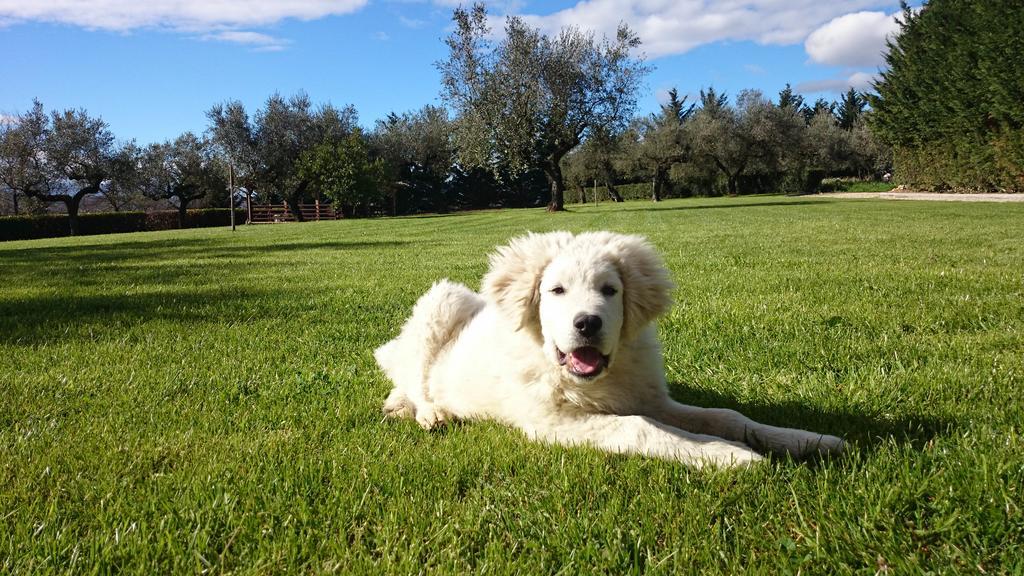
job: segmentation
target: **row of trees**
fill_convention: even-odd
[[[701,90],[697,101],[690,104],[673,89],[659,113],[635,119],[623,133],[589,140],[570,156],[567,172],[571,185],[577,189],[599,181],[613,200],[619,199],[615,183],[650,181],[651,198],[658,200],[669,190],[678,195],[703,195],[751,193],[772,191],[813,192],[825,176],[879,177],[889,169],[890,157],[888,149],[877,142],[868,128],[865,97],[851,88],[837,104],[820,100],[809,106],[787,85],[774,102],[755,90],[742,91],[732,104],[727,96],[712,89]]]
[[[826,175],[872,175],[887,169],[888,155],[866,129],[865,96],[851,90],[837,104],[820,100],[809,106],[787,86],[773,102],[757,91],[742,91],[733,101],[713,89],[702,90],[695,103],[673,90],[659,113],[635,118],[636,94],[648,67],[634,55],[640,40],[624,25],[611,40],[569,28],[550,38],[516,18],[508,18],[503,41],[492,42],[483,5],[454,11],[448,59],[439,63],[446,107],[427,106],[415,112],[388,115],[363,132],[353,106],[314,105],[307,95],[271,96],[262,108],[250,113],[239,100],[217,104],[207,111],[208,131],[141,148],[133,142],[118,143],[105,123],[81,110],[45,112],[41,103],[0,128],[0,181],[17,210],[18,197],[65,204],[75,232],[77,211],[86,195],[101,195],[116,209],[138,207],[142,199],[171,202],[184,220],[186,207],[198,202],[225,206],[229,165],[250,202],[285,202],[300,220],[299,203],[315,197],[332,202],[348,214],[403,213],[495,206],[547,206],[551,211],[564,208],[566,190],[601,181],[613,199],[621,199],[616,186],[629,183],[650,183],[651,197],[811,189]]]
[[[37,100],[31,110],[0,126],[0,185],[7,190],[14,214],[20,211],[19,204],[24,198],[44,203],[62,203],[69,217],[72,235],[78,233],[78,214],[84,199],[91,195],[101,195],[114,210],[133,207],[137,197],[171,201],[179,210],[179,221],[183,225],[187,207],[192,201],[208,198],[227,199],[226,165],[210,139],[187,132],[174,140],[140,148],[133,142],[118,143],[106,123],[82,110],[46,111]]]

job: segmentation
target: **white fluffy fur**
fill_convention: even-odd
[[[420,298],[399,336],[374,352],[378,363],[395,385],[383,408],[388,416],[413,417],[427,430],[449,419],[494,419],[518,428],[532,438],[572,445],[585,444],[611,452],[643,454],[698,466],[708,463],[720,466],[745,465],[763,458],[755,449],[796,456],[841,452],[844,442],[836,437],[757,423],[732,410],[698,408],[677,403],[667,394],[660,348],[652,321],[670,308],[672,283],[658,253],[643,238],[604,232],[573,234],[558,232],[517,237],[493,254],[480,293],[442,279]],[[582,377],[560,362],[563,354],[584,345],[599,349],[608,362],[598,376]],[[583,336],[573,322],[582,314],[600,317],[603,325],[597,334]]]

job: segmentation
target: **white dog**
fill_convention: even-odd
[[[723,466],[748,464],[763,457],[753,448],[797,457],[842,452],[844,442],[836,437],[757,423],[732,410],[698,408],[677,403],[667,394],[660,348],[652,321],[670,308],[672,283],[658,253],[641,237],[601,232],[579,234],[559,232],[521,236],[493,254],[480,293],[442,279],[420,298],[398,337],[376,350],[374,357],[395,386],[383,406],[388,416],[413,417],[427,430],[449,419],[494,419],[516,427],[533,438],[570,445],[589,445],[611,452],[643,454],[699,466],[706,463]]]

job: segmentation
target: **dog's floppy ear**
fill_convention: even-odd
[[[520,328],[527,328],[540,339],[539,299],[539,286],[542,273],[561,248],[571,242],[573,235],[567,232],[552,232],[543,234],[532,233],[512,239],[508,245],[498,248],[490,257],[490,268],[482,281],[481,292]]]
[[[670,309],[672,302],[672,292],[674,285],[660,255],[648,241],[639,236],[604,233],[608,235],[605,243],[607,256],[617,265],[623,284],[624,321],[623,326],[623,337],[627,339],[632,338],[646,325]]]

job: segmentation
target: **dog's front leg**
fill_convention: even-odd
[[[708,436],[690,433],[643,416],[592,415],[588,414],[565,420],[560,419],[539,426],[535,423],[523,428],[528,434],[539,439],[566,445],[589,445],[612,453],[637,454],[681,462],[698,467],[707,464],[724,467],[749,465],[763,458],[745,445]]]
[[[801,458],[816,455],[838,454],[843,451],[845,443],[841,438],[798,429],[778,427],[756,422],[734,410],[714,408],[703,408],[685,405],[671,400],[651,417],[665,423],[698,434],[706,434],[737,442],[742,442],[760,451],[764,451]]]

